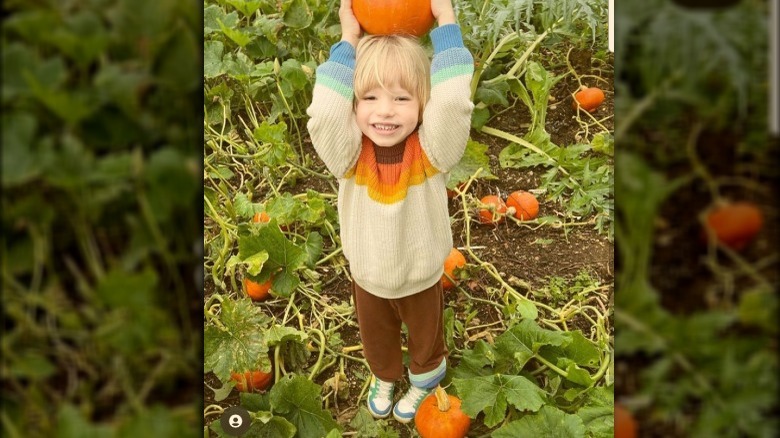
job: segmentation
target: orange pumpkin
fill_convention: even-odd
[[[479,201],[487,207],[479,209],[479,218],[481,223],[486,224],[498,224],[504,220],[504,215],[507,211],[507,207],[503,200],[497,196],[493,195],[487,195]]]
[[[604,100],[605,96],[602,90],[597,87],[584,87],[575,94],[575,99],[573,103],[574,108],[576,109],[578,105],[583,109],[589,112],[593,113]]]
[[[405,34],[420,37],[427,33],[433,25],[434,21],[429,0],[354,0],[352,4],[352,10],[362,29],[369,34],[378,35]]]
[[[261,391],[267,388],[273,379],[272,373],[267,373],[258,370],[250,372],[240,373],[231,372],[231,380],[237,383],[235,386],[238,391],[245,392]]]
[[[462,253],[457,248],[452,248],[450,253],[444,263],[444,273],[441,279],[443,289],[446,290],[452,289],[455,285],[454,281],[457,282],[457,278],[455,273],[455,269],[462,268],[466,265],[466,260]],[[453,279],[451,282],[447,276]]]
[[[418,432],[422,438],[462,438],[466,436],[470,425],[470,418],[460,410],[461,400],[455,396],[447,394],[441,386],[437,386],[436,390],[424,400],[419,407],[415,416],[415,425]]]
[[[746,201],[730,203],[722,203],[710,209],[705,216],[705,232],[710,229],[718,241],[725,246],[738,251],[744,249],[753,239],[763,226],[763,215],[760,209],[754,204]]]
[[[263,222],[261,223],[266,223],[270,221],[270,217],[269,216],[266,212],[259,212],[255,214],[253,218],[253,222],[258,223]]]
[[[261,284],[253,281],[245,277],[243,281],[246,292],[250,297],[253,301],[262,301],[270,297],[270,290],[272,286],[273,278]]]
[[[539,205],[538,201],[534,195],[525,191],[519,190],[510,194],[506,202],[508,209],[506,210],[516,218],[522,220],[530,220],[537,217],[539,209]]]
[[[636,438],[638,435],[638,425],[631,412],[618,403],[614,407],[614,438]]]

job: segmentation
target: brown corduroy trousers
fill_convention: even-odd
[[[410,358],[409,370],[412,374],[421,374],[436,369],[447,355],[443,327],[443,290],[440,282],[421,292],[399,299],[385,299],[374,296],[353,282],[352,289],[364,355],[373,373],[380,379],[387,382],[393,382],[403,377],[403,369],[401,343],[401,323],[406,324],[408,331],[408,351]]]

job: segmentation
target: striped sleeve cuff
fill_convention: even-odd
[[[331,47],[329,60],[346,66],[350,68],[354,69],[355,65],[355,58],[356,54],[355,49],[351,44],[346,41],[340,41]]]
[[[438,27],[431,31],[430,36],[434,49],[434,55],[451,48],[464,47],[461,31],[459,25],[455,23],[451,23]]]

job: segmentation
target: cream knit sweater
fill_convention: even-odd
[[[443,264],[452,246],[452,238],[445,185],[448,171],[459,162],[469,136],[471,114],[473,107],[470,97],[470,83],[473,72],[473,58],[463,44],[458,24],[447,24],[431,31],[434,53],[431,66],[431,96],[424,110],[422,125],[407,139],[400,178],[397,182],[389,183],[380,179],[371,140],[364,142],[353,111],[353,85],[355,50],[348,42],[339,42],[331,48],[330,59],[318,67],[312,102],[306,113],[311,117],[307,125],[315,149],[327,167],[339,180],[338,206],[341,242],[354,280],[365,290],[379,297],[391,299],[401,298],[425,290],[441,279]]]

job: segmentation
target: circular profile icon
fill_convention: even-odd
[[[251,418],[247,410],[239,406],[234,406],[225,410],[221,416],[220,421],[223,431],[228,435],[235,436],[239,436],[245,433],[249,428],[251,424]]]

